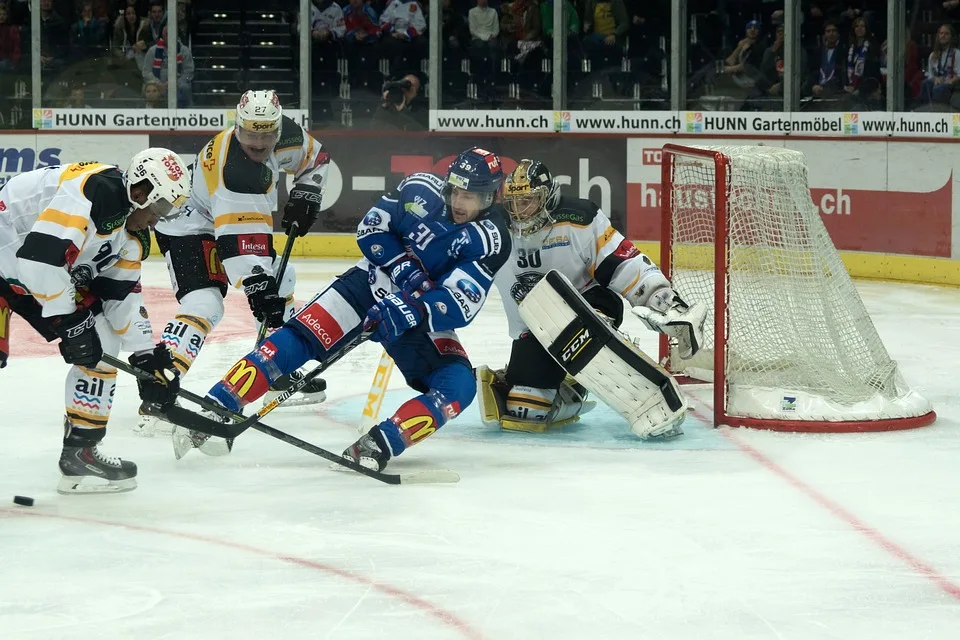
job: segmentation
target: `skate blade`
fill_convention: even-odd
[[[143,437],[151,438],[158,435],[164,436],[172,432],[174,425],[161,419],[158,417],[146,415],[141,415],[139,421],[132,429],[134,434]]]
[[[445,469],[419,471],[399,474],[401,484],[450,484],[460,482],[460,476],[456,472]],[[332,462],[329,469],[346,473],[357,474],[355,471],[349,468]],[[373,471],[377,471],[375,467],[366,467]],[[385,469],[382,473],[388,473]]]
[[[227,455],[232,451],[233,439],[226,439],[211,437],[199,447],[199,450],[206,455],[213,457],[219,457]]]
[[[119,493],[133,491],[137,486],[136,477],[122,480],[103,482],[103,479],[90,476],[62,476],[57,488],[58,493],[64,495],[110,493]]]
[[[171,432],[171,439],[173,446],[174,455],[177,460],[182,459],[194,446],[188,429],[176,425]]]
[[[326,400],[326,396],[325,392],[317,392],[308,394],[298,393],[282,403],[276,408],[294,407],[320,404]],[[268,405],[281,394],[278,392],[268,392],[264,397],[263,406]]]

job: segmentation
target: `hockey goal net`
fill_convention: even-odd
[[[690,360],[681,360],[664,338],[661,342],[661,360],[680,381],[713,381],[715,423],[787,431],[831,432],[905,429],[927,425],[936,419],[929,402],[907,386],[885,347],[811,199],[803,153],[791,150],[760,146],[699,148],[667,145],[663,148],[661,267],[685,302],[703,301],[709,308],[703,349]]]

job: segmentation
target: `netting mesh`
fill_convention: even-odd
[[[892,400],[908,392],[876,330],[811,200],[804,157],[800,152],[771,147],[709,147],[730,158],[727,180],[728,231],[727,330],[725,375],[729,389],[773,388],[816,395],[843,406],[870,401],[879,395]],[[714,158],[682,155],[673,158],[671,266],[673,286],[687,302],[700,301],[709,305],[705,347],[691,362],[671,357],[670,369],[709,379],[713,369],[714,331],[715,188],[716,172]]]

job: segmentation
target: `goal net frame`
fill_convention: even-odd
[[[698,363],[683,367],[668,336],[660,335],[660,361],[683,384],[713,382],[714,426],[726,425],[781,431],[827,433],[883,431],[917,428],[933,423],[937,416],[926,400],[908,388],[896,369],[896,362],[889,360],[892,370],[879,396],[893,396],[892,402],[885,397],[862,403],[849,415],[828,397],[817,405],[814,415],[788,417],[768,408],[777,401],[770,398],[781,391],[764,390],[766,404],[752,400],[731,402],[731,390],[739,398],[750,396],[754,389],[748,384],[738,383],[736,370],[731,381],[727,368],[731,321],[730,303],[731,287],[739,285],[731,280],[731,209],[737,209],[738,205],[731,206],[732,174],[737,171],[737,163],[730,157],[737,148],[700,148],[668,143],[662,147],[660,267],[666,277],[674,283],[675,192],[677,188],[676,161],[685,158],[692,166],[712,164],[714,180],[711,190],[707,180],[684,182],[685,174],[679,175],[679,188],[696,189],[712,193],[713,242],[685,245],[708,253],[712,250],[713,301],[686,299],[683,285],[673,287],[687,303],[700,301],[708,304],[707,325],[712,324],[712,334],[718,345],[707,344]],[[850,290],[855,290],[831,240],[822,253],[832,252],[843,272],[839,276],[848,280]],[[703,218],[710,218],[710,206],[697,211],[697,205],[687,207]],[[819,225],[826,236],[822,221],[816,213],[816,217],[801,223],[810,226]],[[701,267],[689,272],[709,282],[710,277]],[[747,240],[736,247],[748,251],[757,251]],[[802,175],[808,201],[812,209],[804,165]],[[750,406],[749,410],[728,409],[733,405]],[[877,334],[880,352],[889,358]],[[864,415],[864,406],[868,414],[877,406],[877,416]],[[677,225],[682,225],[684,212],[679,212]],[[740,147],[747,153],[754,153],[749,147]],[[787,150],[770,147],[771,151],[782,152]],[[681,255],[684,243],[677,241]],[[867,316],[871,332],[876,330]],[[757,245],[762,252],[770,247]],[[802,213],[795,213],[797,219],[802,219]],[[862,307],[858,293],[856,303]]]

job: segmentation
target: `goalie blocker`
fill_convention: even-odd
[[[627,420],[635,434],[644,439],[667,439],[681,435],[687,405],[674,378],[607,324],[576,290],[565,276],[553,269],[527,295],[519,306],[520,315],[535,336],[558,363],[581,384]]]

